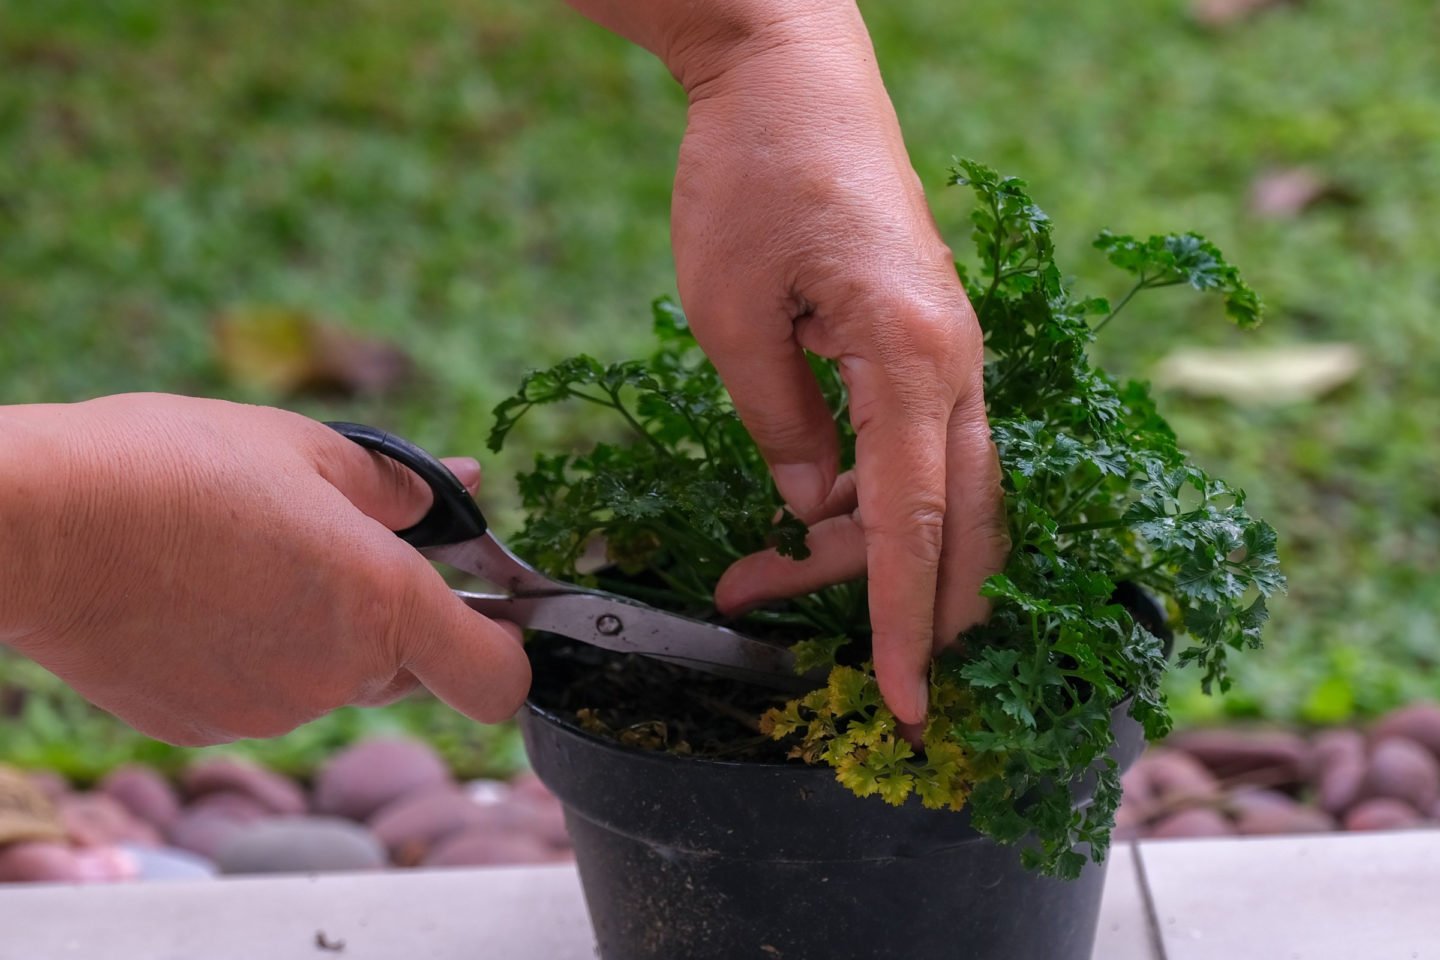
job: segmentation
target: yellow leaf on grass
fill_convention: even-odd
[[[263,306],[231,310],[220,317],[215,324],[217,359],[229,379],[236,384],[276,394],[289,395],[309,391],[345,394],[383,394],[410,377],[414,363],[400,348],[384,340],[359,334],[339,325],[322,321],[305,311],[284,307]]]

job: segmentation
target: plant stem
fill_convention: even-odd
[[[1134,521],[1123,518],[1083,523],[1060,525],[1056,530],[1056,535],[1065,535],[1096,530],[1120,528],[1132,525]]]
[[[1098,335],[1131,300],[1137,292],[1146,287],[1147,281],[1143,274],[1140,279],[1111,311],[1108,315],[1099,322],[1093,329],[1093,333]]]
[[[1075,510],[1082,506],[1089,497],[1106,479],[1107,475],[1103,473],[1071,498],[1054,516],[1057,521],[1067,516]]]
[[[667,458],[673,458],[673,454],[663,444],[647,431],[644,427],[629,411],[620,399],[618,391],[606,390],[613,401],[610,405],[625,419],[627,423],[657,451]]]

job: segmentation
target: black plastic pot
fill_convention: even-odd
[[[1092,863],[1076,881],[1048,880],[1022,868],[1017,852],[976,834],[963,813],[925,810],[917,801],[895,809],[874,798],[860,799],[838,784],[829,767],[728,762],[630,749],[587,733],[530,704],[520,719],[531,762],[542,781],[562,799],[602,960],[862,960],[1090,960],[1105,869]],[[1118,710],[1116,760],[1128,767],[1144,746],[1139,726]]]

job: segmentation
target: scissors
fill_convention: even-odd
[[[702,671],[786,691],[804,691],[825,684],[823,672],[797,675],[791,651],[782,646],[752,638],[722,626],[662,611],[633,599],[552,579],[518,558],[494,536],[474,498],[441,461],[409,441],[371,426],[346,422],[330,422],[325,424],[362,447],[393,459],[418,475],[433,491],[434,505],[418,523],[396,534],[428,558],[477,577],[501,589],[499,593],[453,592],[470,608],[487,617],[510,621],[524,628],[548,632],[615,652],[638,654]]]

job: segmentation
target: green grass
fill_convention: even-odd
[[[310,414],[381,422],[441,452],[482,451],[491,408],[525,368],[585,349],[613,359],[645,343],[648,299],[674,288],[666,229],[669,186],[684,104],[665,71],[646,55],[549,3],[520,0],[260,0],[242,5],[173,0],[0,0],[0,402],[73,399],[129,389],[157,389],[283,403]],[[952,153],[964,153],[1025,177],[1059,225],[1065,264],[1117,293],[1087,240],[1102,226],[1135,233],[1196,228],[1215,240],[1272,302],[1271,322],[1253,338],[1230,332],[1209,307],[1168,309],[1164,297],[1127,316],[1105,359],[1140,376],[1174,346],[1344,340],[1360,344],[1367,362],[1357,382],[1319,403],[1255,409],[1169,396],[1165,410],[1206,466],[1249,489],[1256,509],[1280,528],[1293,594],[1276,608],[1269,650],[1240,668],[1239,694],[1220,704],[1181,694],[1181,714],[1200,720],[1224,710],[1284,719],[1334,721],[1440,691],[1440,408],[1429,386],[1439,359],[1440,69],[1428,0],[1368,4],[1310,0],[1216,35],[1191,25],[1179,0],[1084,5],[1054,0],[915,0],[864,4],[913,155],[947,235],[964,248],[964,198],[939,188]],[[403,342],[421,365],[423,380],[397,397],[340,402],[270,396],[222,378],[209,332],[217,314],[248,306],[296,308]],[[1309,164],[1353,189],[1359,203],[1318,209],[1292,222],[1261,221],[1246,212],[1247,185],[1262,169]],[[0,756],[36,756],[74,739],[63,722],[22,750],[13,732],[0,733]],[[534,449],[582,437],[586,424],[537,418],[525,440]],[[500,515],[516,459],[485,458]],[[345,718],[291,741],[316,745],[355,730]]]

